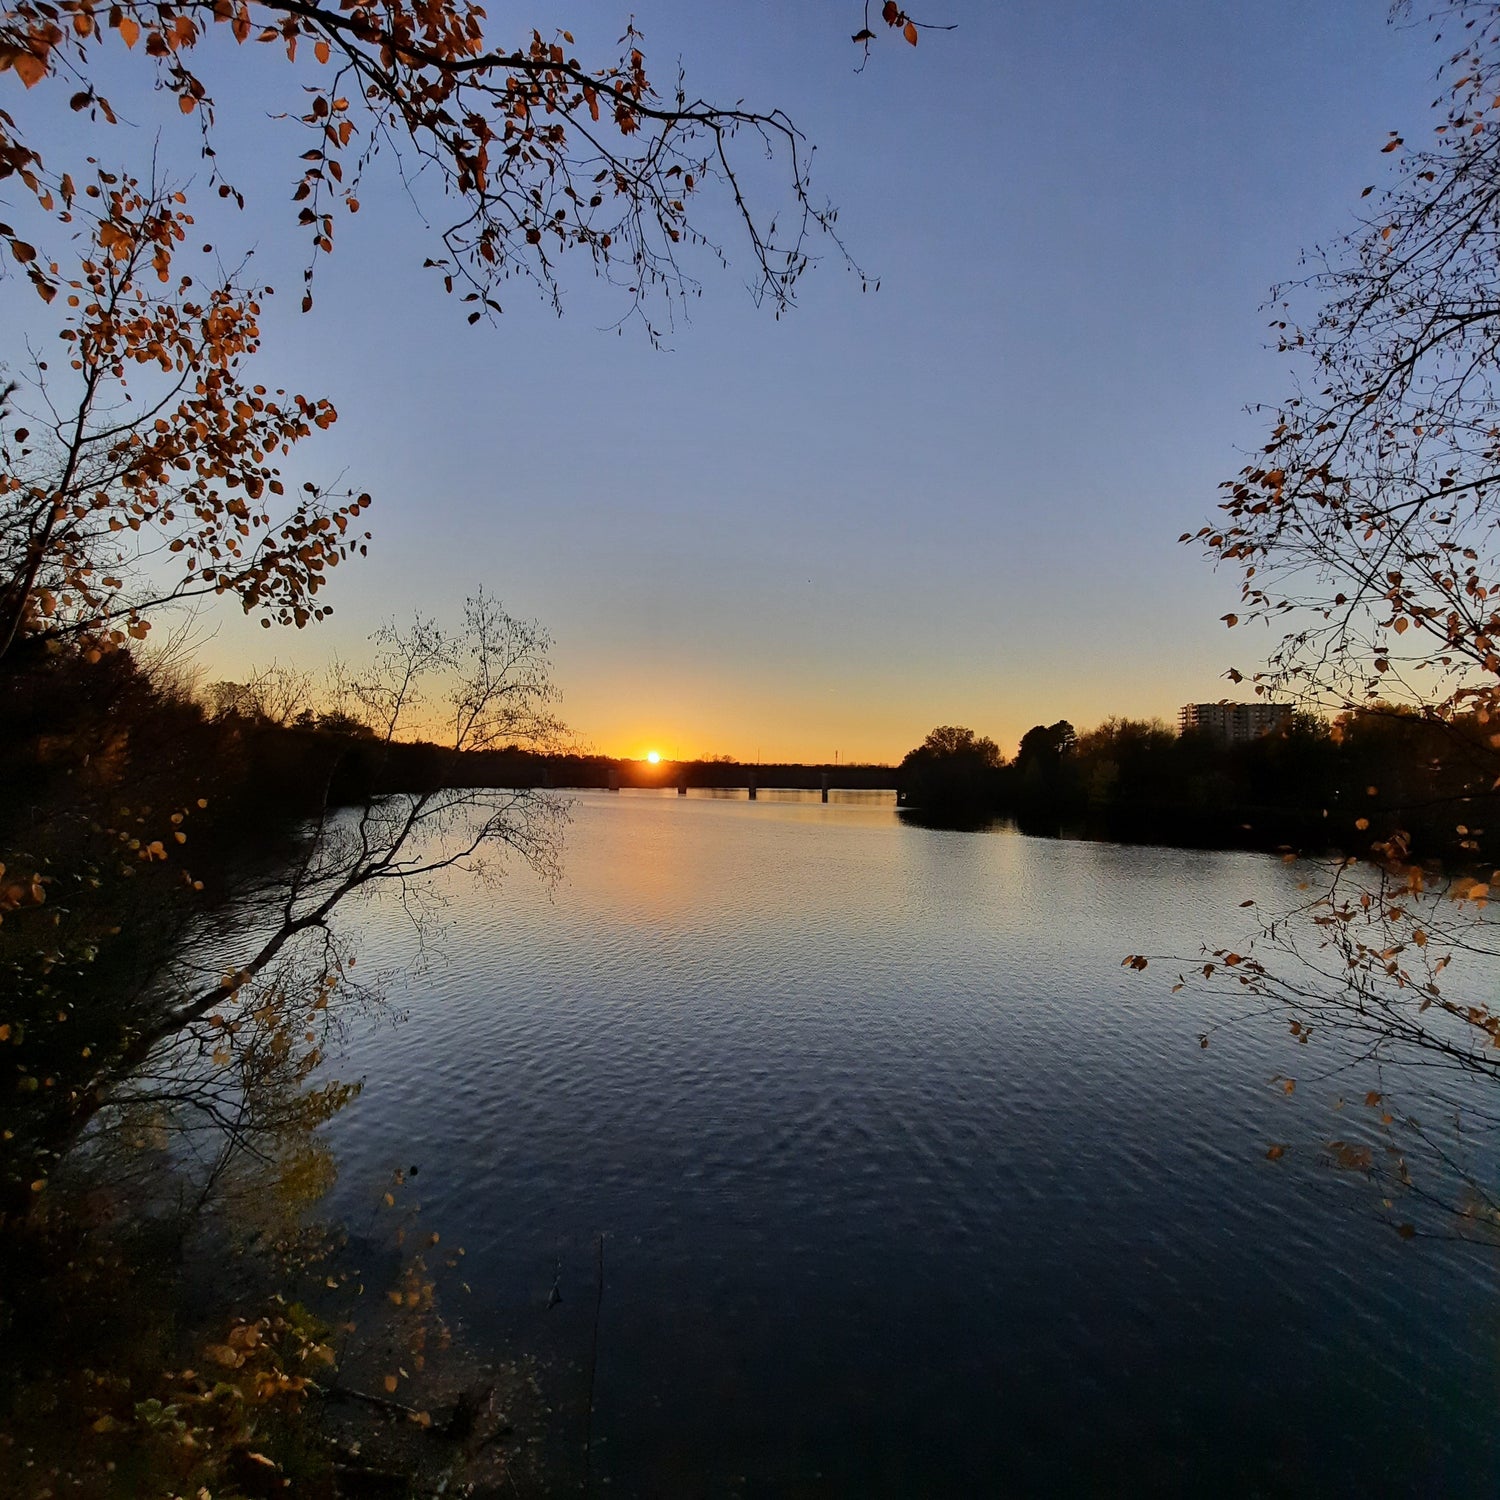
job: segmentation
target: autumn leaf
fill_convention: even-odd
[[[1361,1171],[1369,1170],[1372,1165],[1372,1154],[1369,1147],[1340,1141],[1329,1142],[1329,1150],[1334,1165],[1342,1170]]]
[[[11,65],[28,90],[41,80],[47,74],[47,63],[30,51],[21,50],[15,53]]]

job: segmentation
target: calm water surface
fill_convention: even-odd
[[[902,824],[886,797],[733,799],[626,793],[577,795],[563,883],[550,895],[521,873],[496,892],[453,878],[447,927],[426,970],[393,985],[407,1022],[354,1036],[340,1073],[367,1077],[365,1094],[332,1126],[342,1168],[334,1205],[356,1218],[395,1165],[418,1165],[422,1221],[468,1252],[449,1309],[484,1350],[534,1355],[555,1408],[547,1438],[560,1490],[580,1483],[595,1310],[595,1237],[606,1247],[592,1415],[592,1481],[620,1495],[1341,1494],[1493,1495],[1500,1487],[1500,1252],[1399,1238],[1380,1221],[1376,1186],[1318,1163],[1321,1143],[1353,1134],[1363,1076],[1306,1081],[1336,1059],[1261,1023],[1198,1037],[1219,1015],[1204,998],[1170,995],[1171,970],[1122,971],[1128,951],[1191,953],[1244,932],[1243,899],[1284,899],[1297,875],[1276,859],[926,830]],[[359,917],[361,966],[409,964],[411,926],[394,908],[367,907]],[[1281,1072],[1307,1076],[1291,1100],[1267,1083]]]

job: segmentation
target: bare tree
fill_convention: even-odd
[[[207,691],[207,701],[214,717],[236,717],[280,727],[289,726],[314,709],[314,675],[274,662],[267,666],[254,670],[244,682],[221,681],[211,684]]]
[[[10,1148],[31,1153],[33,1182],[100,1116],[138,1118],[143,1108],[160,1106],[225,1128],[228,1147],[303,1116],[296,1089],[321,1058],[329,998],[352,985],[350,950],[338,935],[336,915],[352,898],[378,893],[401,902],[420,929],[434,913],[434,879],[453,868],[494,883],[516,862],[544,880],[557,878],[567,802],[544,789],[464,786],[461,759],[466,753],[514,743],[542,751],[558,743],[562,734],[546,657],[551,641],[536,624],[515,619],[482,591],[467,601],[462,626],[452,632],[427,619],[378,633],[374,660],[349,685],[376,734],[349,747],[361,759],[365,794],[356,805],[326,805],[302,832],[299,853],[289,866],[245,886],[228,916],[181,945],[177,959],[135,999],[137,1013],[128,1044],[101,1061],[96,1074],[35,1121],[36,1136]],[[414,743],[409,736],[431,734],[442,726],[442,741]]]
[[[1500,433],[1500,6],[1493,0],[1452,0],[1427,18],[1447,44],[1433,136],[1415,147],[1394,131],[1381,148],[1395,172],[1386,188],[1365,188],[1366,210],[1348,234],[1308,254],[1308,275],[1276,291],[1272,327],[1297,373],[1291,394],[1269,413],[1265,447],[1225,488],[1221,519],[1190,537],[1242,575],[1242,613],[1224,617],[1230,627],[1258,619],[1282,634],[1263,669],[1250,675],[1257,692],[1293,696],[1308,706],[1414,714],[1488,775],[1452,809],[1467,865],[1447,872],[1414,857],[1399,798],[1370,786],[1371,804],[1395,823],[1360,859],[1345,859],[1293,909],[1265,913],[1257,935],[1237,948],[1217,946],[1181,975],[1182,984],[1233,982],[1249,1001],[1285,1018],[1295,1039],[1335,1038],[1350,1062],[1379,1068],[1398,1061],[1419,1080],[1458,1075],[1488,1085],[1500,1080],[1500,1022],[1489,977],[1500,949],[1488,908],[1493,882],[1484,838],[1500,777]],[[1431,1113],[1395,1111],[1382,1088],[1367,1095],[1380,1126],[1430,1138]],[[1484,1130],[1498,1124],[1482,1093],[1447,1097],[1448,1117]],[[1487,1169],[1470,1178],[1476,1221],[1491,1224],[1500,1212],[1500,1193]],[[1404,1191],[1412,1187],[1399,1148],[1393,1178]],[[1458,957],[1472,963],[1445,974]]]

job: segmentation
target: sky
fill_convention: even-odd
[[[293,454],[287,479],[339,480],[373,493],[371,555],[338,568],[325,595],[335,615],[305,632],[259,630],[226,607],[199,620],[204,675],[233,678],[272,660],[313,670],[334,654],[357,660],[382,620],[456,614],[478,586],[550,631],[562,714],[583,744],[604,754],[895,761],[937,724],[968,724],[1009,750],[1033,723],[1174,715],[1178,704],[1229,696],[1226,668],[1256,666],[1272,637],[1222,626],[1239,590],[1176,537],[1212,518],[1218,488],[1263,438],[1253,406],[1284,393],[1286,363],[1267,347],[1267,289],[1297,271],[1299,251],[1348,227],[1364,186],[1382,180],[1388,130],[1424,131],[1438,57],[1424,30],[1391,27],[1382,0],[1268,0],[1233,6],[1174,0],[925,0],[921,18],[956,23],[908,48],[892,34],[856,74],[857,0],[635,0],[650,70],[667,84],[679,58],[693,93],[787,111],[816,147],[815,186],[839,205],[841,236],[881,290],[866,293],[831,252],[801,284],[797,309],[777,319],[747,295],[744,245],[729,239],[730,267],[696,266],[706,289],[658,350],[631,328],[582,260],[563,264],[564,316],[516,285],[495,325],[472,327],[421,261],[435,250],[420,183],[409,195],[387,160],[319,273],[313,313],[295,312],[302,250],[288,201],[305,140],[277,111],[296,107],[296,77],[266,49],[202,53],[219,110],[219,159],[250,202],[220,236],[255,248],[257,270],[283,289],[267,327],[262,379],[333,399],[341,421]],[[127,159],[145,144],[189,174],[198,168],[192,126],[161,112],[117,58],[111,96],[127,123],[86,136],[80,119],[0,74],[0,109],[38,111],[49,144]],[[567,26],[583,63],[609,60],[630,9],[599,0],[488,7],[498,37]],[[15,278],[0,285],[0,308],[14,308]]]

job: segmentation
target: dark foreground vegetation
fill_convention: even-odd
[[[23,1495],[377,1495],[435,1491],[460,1471],[472,1483],[517,1479],[511,1416],[533,1397],[524,1377],[483,1369],[451,1344],[441,1304],[459,1285],[458,1259],[421,1223],[407,1168],[371,1188],[372,1216],[357,1237],[318,1220],[317,1204],[337,1170],[319,1129],[359,1093],[324,1065],[340,1024],[381,997],[355,980],[356,955],[337,942],[329,921],[338,899],[375,881],[420,876],[426,834],[471,827],[545,864],[545,809],[513,793],[480,806],[442,787],[456,754],[392,739],[400,701],[383,727],[342,714],[300,714],[292,724],[205,703],[163,659],[22,638],[0,672],[0,1393],[0,1493]]]
[[[963,728],[940,727],[904,759],[900,768],[905,800],[917,816],[961,826],[1005,815],[1027,832],[1075,834],[1127,842],[1362,854],[1400,840],[1389,854],[1472,866],[1494,794],[1491,728],[1469,715],[1443,721],[1394,706],[1377,704],[1330,720],[1299,712],[1285,727],[1237,745],[1194,730],[1180,735],[1160,721],[1113,719],[1081,735],[1066,721],[1034,728],[1023,737],[1015,760],[1006,760],[994,742]]]

